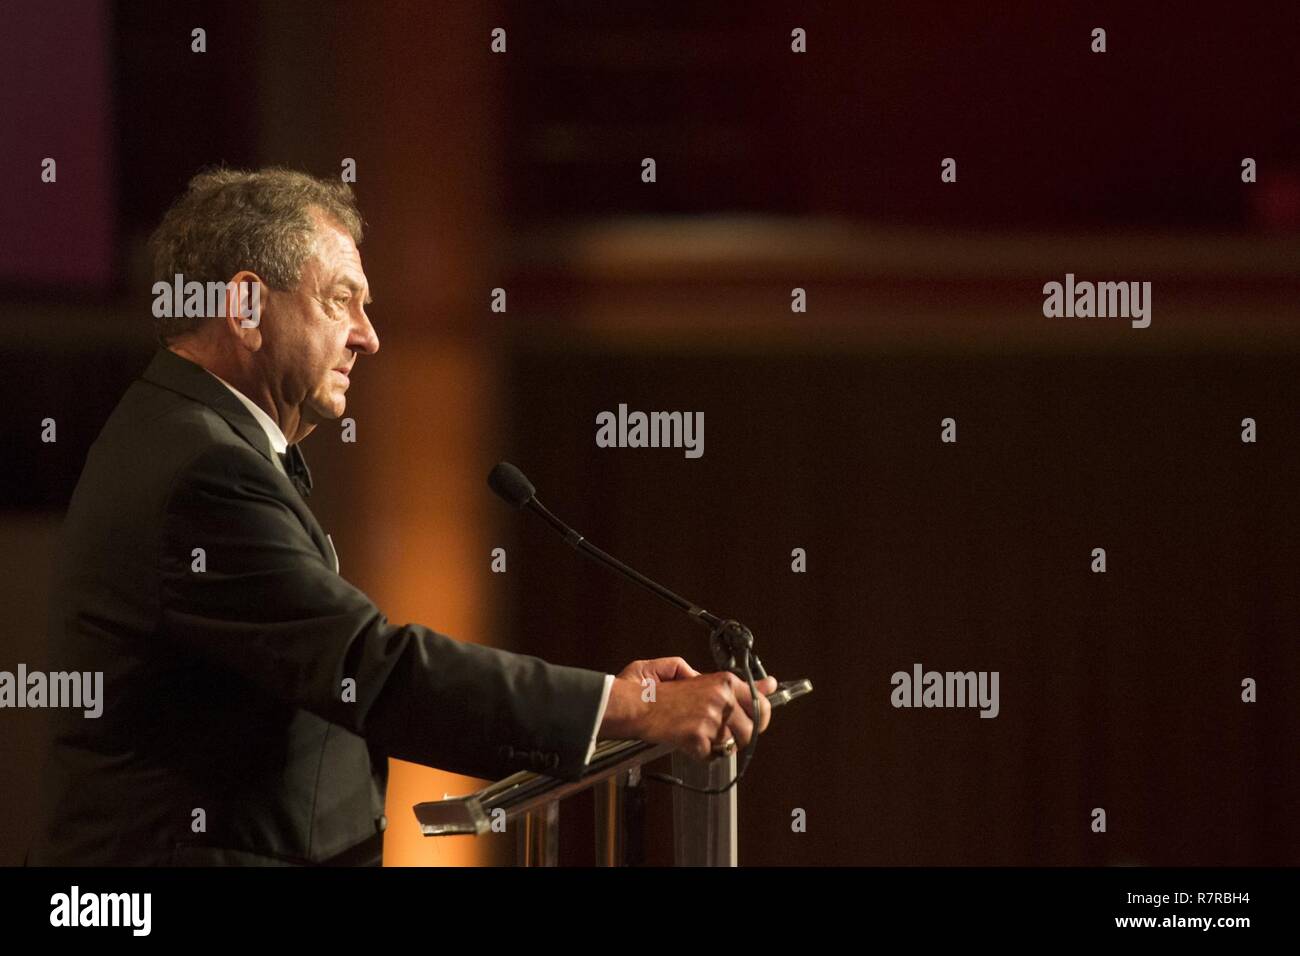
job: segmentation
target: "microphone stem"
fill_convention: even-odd
[[[616,558],[591,544],[580,534],[565,524],[552,513],[534,496],[526,504],[564,537],[567,543],[636,583],[686,613],[712,631],[720,627],[724,622],[716,616],[645,576]]]

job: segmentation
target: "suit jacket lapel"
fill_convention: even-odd
[[[160,348],[141,376],[144,380],[184,395],[213,409],[250,445],[263,455],[272,466],[276,468],[275,453],[265,432],[239,400],[219,381],[203,368],[165,348]],[[325,561],[337,569],[337,560],[330,542],[301,495],[295,490],[290,499]]]
[[[269,461],[275,467],[274,453],[266,434],[249,412],[224,385],[203,368],[165,348],[160,348],[141,377],[146,380],[179,393],[212,408],[246,441]]]

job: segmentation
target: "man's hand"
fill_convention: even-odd
[[[656,743],[667,743],[700,760],[708,759],[714,746],[733,738],[738,748],[745,748],[754,733],[753,703],[747,683],[727,671],[701,675],[679,657],[632,662],[615,678],[598,739],[639,739]],[[759,692],[759,733],[766,729],[770,720],[770,708],[765,695],[776,690],[777,680],[770,676],[755,683]]]

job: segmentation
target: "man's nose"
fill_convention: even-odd
[[[377,352],[379,347],[379,340],[376,332],[368,317],[362,310],[358,322],[354,322],[348,345],[355,351],[359,351],[368,354],[373,354]]]

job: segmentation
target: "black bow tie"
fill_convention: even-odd
[[[304,498],[310,495],[312,484],[311,474],[298,444],[288,445],[288,451],[279,455],[289,477],[299,492]]]

